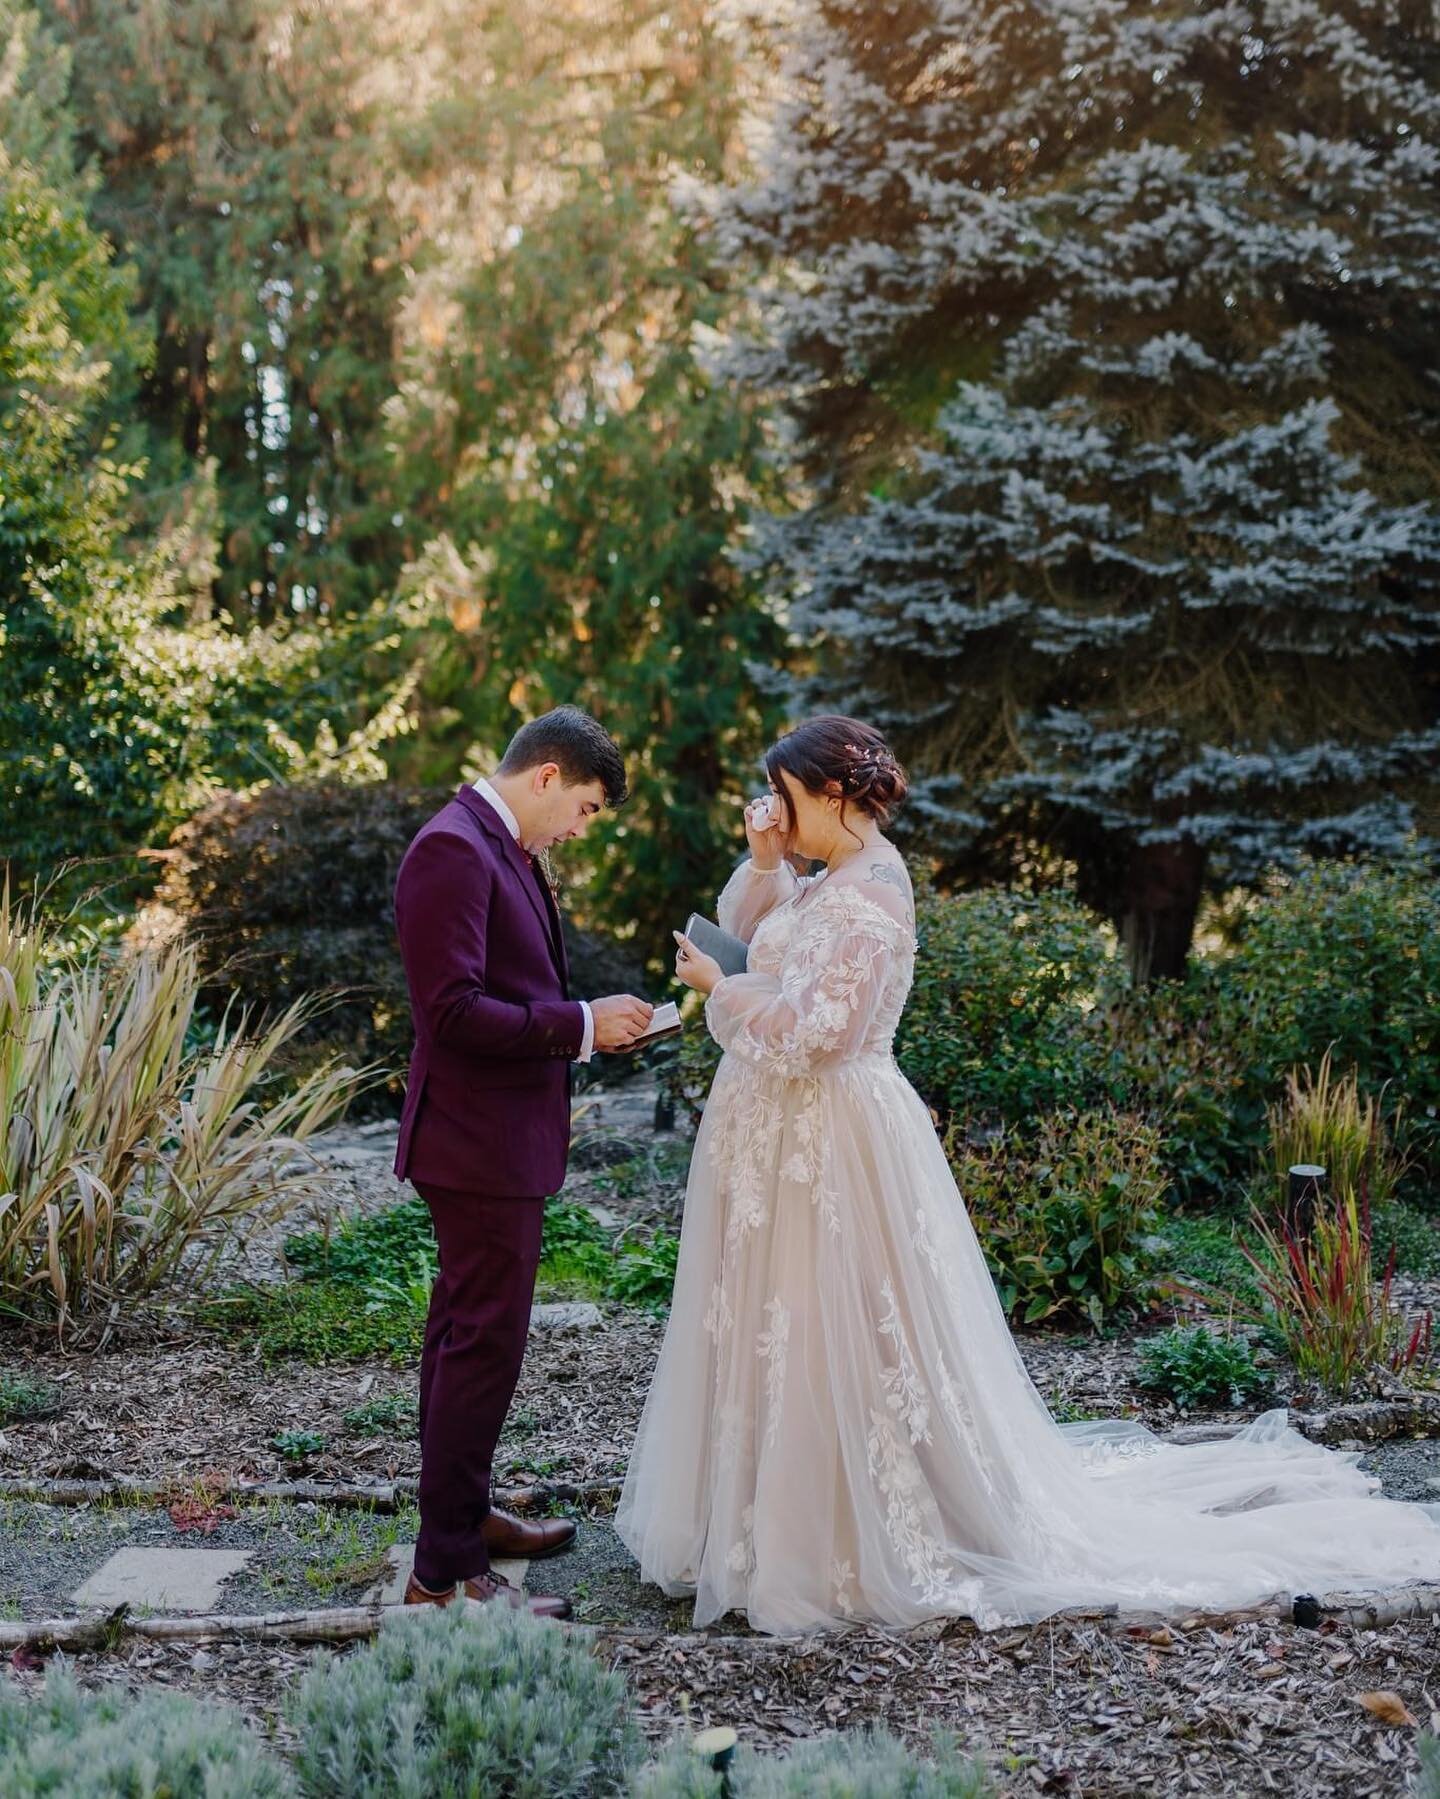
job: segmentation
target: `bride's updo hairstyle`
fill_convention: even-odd
[[[780,738],[765,755],[765,770],[784,800],[788,822],[794,824],[780,771],[784,771],[809,792],[820,796],[837,792],[846,803],[854,805],[884,828],[908,791],[908,781],[903,769],[879,732],[855,719],[836,715],[823,715],[805,721]]]

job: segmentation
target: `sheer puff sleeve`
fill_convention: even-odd
[[[717,904],[717,919],[721,929],[749,944],[755,930],[765,915],[797,893],[801,882],[785,861],[772,870],[761,870],[749,859],[737,867],[719,896]]]
[[[725,1051],[761,1069],[790,1078],[804,1078],[862,1052],[892,971],[901,927],[877,908],[815,903],[813,915],[799,928],[778,974],[748,973],[723,978],[712,991],[705,1007],[710,1032]]]

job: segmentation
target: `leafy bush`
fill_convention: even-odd
[[[139,1297],[204,1277],[234,1233],[285,1215],[314,1184],[310,1171],[293,1165],[295,1148],[340,1115],[367,1076],[327,1062],[289,1091],[266,1099],[265,1086],[277,1058],[314,1009],[302,998],[275,1021],[253,1030],[245,1012],[224,1016],[208,1042],[194,1043],[190,1032],[201,987],[194,946],[176,939],[105,962],[55,968],[46,945],[51,926],[36,909],[23,917],[5,895],[0,904],[0,1300],[17,1311],[52,1310],[60,1325],[113,1299]]]
[[[398,1619],[372,1645],[344,1658],[327,1658],[307,1673],[290,1713],[299,1738],[296,1760],[302,1784],[312,1799],[388,1799],[398,1792],[433,1799],[490,1793],[516,1799],[579,1799],[622,1792],[639,1747],[623,1676],[604,1667],[569,1633],[503,1606],[458,1606]]]
[[[877,1731],[799,1742],[782,1757],[745,1756],[739,1762],[733,1783],[736,1799],[987,1799],[994,1790],[982,1764],[969,1756],[953,1733],[937,1732],[932,1738],[930,1759],[918,1756],[888,1732]]]
[[[1255,1363],[1250,1345],[1244,1337],[1218,1334],[1198,1325],[1190,1329],[1174,1328],[1142,1345],[1138,1359],[1140,1385],[1165,1395],[1185,1411],[1211,1405],[1238,1407],[1270,1390],[1270,1379]]]
[[[135,1700],[122,1693],[82,1694],[64,1667],[53,1667],[47,1675],[44,1693],[32,1701],[0,1686],[0,1790],[10,1799],[161,1799],[193,1794],[224,1794],[226,1799],[281,1799],[296,1792],[288,1771],[255,1740],[238,1714],[179,1695],[154,1695]]]
[[[978,1146],[956,1129],[950,1135],[946,1149],[1007,1313],[1019,1324],[1079,1313],[1098,1328],[1113,1312],[1143,1307],[1151,1293],[1158,1250],[1159,1202],[1165,1190],[1158,1131],[1137,1117],[1110,1112],[1053,1115],[1042,1122],[1032,1142],[1004,1130]]]
[[[312,1022],[305,1039],[313,1049],[343,1041],[362,1059],[383,1061],[391,1070],[390,1094],[398,1097],[412,1042],[409,1002],[394,929],[392,890],[410,840],[454,791],[447,788],[408,788],[389,781],[349,786],[331,782],[265,787],[252,795],[224,794],[176,831],[171,838],[171,861],[159,897],[191,926],[204,946],[209,976],[218,989],[268,1007],[288,1005],[301,993],[331,992],[334,1006]],[[577,931],[566,922],[573,991],[580,996],[643,989],[644,972],[612,941]]]
[[[917,892],[918,951],[915,982],[897,1040],[897,1056],[906,1075],[941,1119],[978,1118],[1021,1124],[1060,1105],[1084,1105],[1096,1096],[1084,1017],[1108,965],[1106,942],[1092,915],[1066,894],[1048,891],[1035,897],[995,888],[944,897],[922,884]]]
[[[1247,1087],[1270,1098],[1284,1072],[1330,1052],[1336,1065],[1353,1070],[1365,1091],[1375,1094],[1388,1085],[1388,1103],[1404,1103],[1408,1121],[1403,1146],[1435,1168],[1440,1162],[1440,884],[1419,862],[1388,868],[1347,863],[1311,863],[1254,904],[1237,950],[1223,965],[1227,1030],[1235,1044]]]

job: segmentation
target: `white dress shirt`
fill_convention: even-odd
[[[473,783],[474,788],[496,812],[514,839],[520,842],[520,826],[512,810],[494,786],[482,776]],[[574,1060],[585,1064],[592,1058],[594,1050],[594,1022],[592,1010],[588,1002],[580,1000],[584,1021],[581,1047]]]

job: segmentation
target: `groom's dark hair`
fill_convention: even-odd
[[[576,706],[561,706],[523,726],[513,737],[496,771],[507,775],[525,772],[548,762],[555,762],[567,787],[598,781],[603,784],[605,804],[617,808],[629,795],[622,753],[598,721]]]

